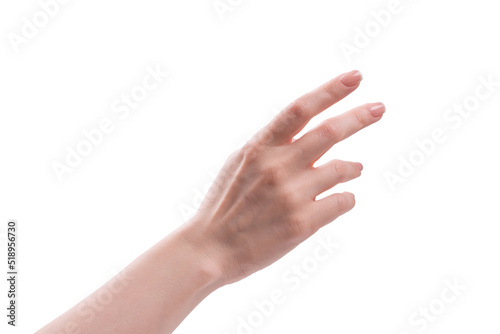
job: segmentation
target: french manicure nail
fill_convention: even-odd
[[[356,70],[357,71],[352,71],[348,73],[345,74],[340,80],[340,82],[344,85],[348,87],[352,87],[358,84],[363,78],[361,72]]]
[[[386,109],[384,104],[382,103],[378,103],[372,106],[371,106],[369,110],[373,117],[379,117],[384,113]]]

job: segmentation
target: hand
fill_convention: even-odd
[[[193,308],[212,292],[221,286],[242,279],[274,262],[331,221],[354,207],[354,196],[349,193],[334,194],[317,201],[317,196],[339,183],[351,180],[360,175],[362,164],[335,160],[315,168],[314,163],[335,144],[363,128],[379,120],[385,110],[383,104],[368,104],[327,120],[294,142],[293,138],[315,116],[358,88],[361,77],[359,72],[353,71],[331,81],[295,101],[259,132],[241,149],[231,155],[217,177],[195,216],[188,222],[161,240],[130,264],[115,277],[79,303],[37,332],[41,334],[70,332],[87,333],[172,333]]]
[[[334,79],[298,99],[288,106],[241,148],[230,156],[217,177],[195,216],[186,224],[183,235],[190,244],[201,251],[221,272],[220,285],[237,281],[267,266],[283,256],[322,227],[353,208],[356,202],[352,193],[336,193],[320,200],[315,200],[318,195],[340,183],[359,177],[363,167],[361,163],[333,160],[321,166],[313,167],[316,161],[334,145],[367,126],[379,121],[386,108],[382,103],[366,104],[325,121],[298,139],[292,140],[313,117],[350,94],[359,86],[362,76],[357,70]]]

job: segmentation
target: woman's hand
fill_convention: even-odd
[[[351,93],[359,86],[362,77],[360,72],[353,71],[336,78],[298,99],[287,107],[240,149],[231,155],[217,177],[195,216],[182,229],[184,238],[221,271],[220,285],[237,281],[267,266],[283,256],[322,227],[353,208],[356,202],[352,193],[337,193],[316,201],[318,195],[340,183],[359,177],[363,168],[361,163],[333,160],[321,166],[313,167],[316,161],[334,145],[367,126],[380,120],[385,110],[383,103],[366,104],[327,120],[298,139],[292,140],[306,125],[315,116]]]
[[[354,196],[349,193],[334,194],[316,201],[318,195],[339,183],[348,181],[360,175],[362,164],[335,160],[318,167],[313,167],[314,163],[336,143],[380,119],[386,108],[381,104],[368,104],[327,120],[294,142],[293,138],[315,116],[357,89],[362,75],[354,71],[333,80],[297,100],[280,113],[271,123],[256,134],[244,147],[233,154],[223,167],[195,216],[188,222],[153,246],[130,264],[115,277],[79,303],[37,332],[41,334],[56,333],[123,333],[171,333],[204,298],[221,286],[241,279],[274,262],[326,224],[354,207]]]

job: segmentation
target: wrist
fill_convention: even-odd
[[[224,264],[215,253],[208,236],[203,230],[200,223],[194,218],[178,229],[175,233],[183,250],[184,258],[187,262],[192,263],[197,275],[200,279],[200,283],[210,289],[211,288],[214,290],[226,284],[225,277]]]

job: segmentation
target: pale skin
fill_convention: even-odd
[[[362,78],[360,71],[352,71],[335,78],[296,100],[287,107],[243,146],[229,157],[213,184],[195,216],[136,259],[119,274],[88,297],[37,332],[41,334],[152,333],[172,333],[183,320],[201,301],[218,288],[242,279],[268,266],[286,254],[317,231],[354,207],[355,199],[353,194],[346,192],[333,194],[318,200],[317,196],[338,184],[360,177],[363,166],[356,162],[333,160],[316,167],[315,162],[337,143],[381,119],[386,107],[381,103],[371,103],[360,106],[323,122],[296,140],[294,138],[311,119],[357,89]]]

